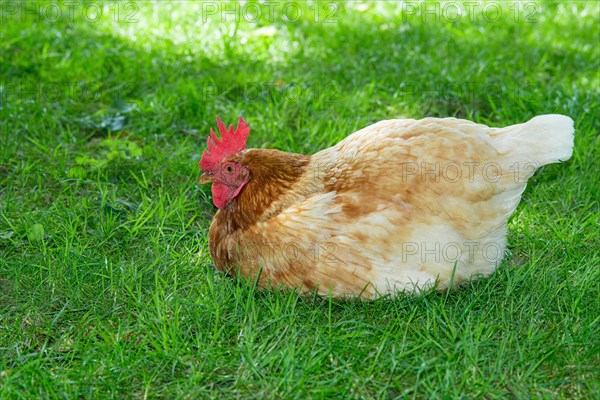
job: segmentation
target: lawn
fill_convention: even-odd
[[[0,398],[297,398],[600,398],[600,148],[599,133],[600,3],[592,2],[390,2],[260,3],[113,1],[102,2],[4,1],[0,4]],[[575,153],[569,162],[544,167],[531,181],[509,225],[509,255],[494,275],[455,291],[364,302],[302,296],[290,291],[260,292],[250,284],[215,272],[208,253],[207,232],[214,211],[209,188],[197,186],[198,162],[215,115],[233,123],[242,114],[252,128],[248,146],[311,153],[332,145],[354,131],[382,119],[456,116],[495,126],[507,126],[545,113],[562,113],[575,119]]]

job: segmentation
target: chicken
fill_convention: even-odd
[[[256,280],[262,288],[286,287],[333,296],[372,298],[404,292],[417,294],[432,287],[442,290],[476,278],[489,276],[505,257],[507,221],[517,206],[528,180],[540,166],[570,159],[573,147],[573,120],[563,115],[542,115],[522,124],[497,129],[455,118],[398,119],[381,121],[352,134],[334,146],[309,156],[268,149],[245,149],[250,127],[240,116],[236,131],[217,118],[221,140],[211,128],[208,146],[200,161],[200,183],[212,183],[213,202],[218,209],[210,226],[209,237],[210,254],[217,269]]]

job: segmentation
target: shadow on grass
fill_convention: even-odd
[[[235,33],[216,42],[199,37],[197,42],[174,43],[171,37],[156,37],[151,26],[136,25],[137,36],[128,38],[111,27],[96,23],[64,21],[53,24],[8,24],[17,38],[3,46],[5,57],[1,71],[4,82],[36,85],[38,103],[28,106],[27,87],[4,100],[8,111],[26,109],[29,117],[59,121],[57,128],[77,130],[79,118],[131,102],[136,103],[139,113],[124,126],[141,134],[197,128],[203,133],[212,123],[215,114],[234,116],[241,113],[257,126],[267,128],[253,136],[259,145],[284,145],[293,149],[307,150],[333,143],[354,129],[377,120],[394,117],[456,116],[506,124],[527,119],[534,114],[554,112],[575,113],[583,111],[581,105],[569,103],[562,92],[569,93],[574,73],[591,74],[596,63],[594,52],[584,53],[579,47],[536,41],[546,33],[555,33],[556,28],[548,23],[524,24],[508,17],[496,22],[462,20],[458,23],[430,22],[391,14],[389,20],[343,7],[335,24],[314,24],[304,20],[294,24],[277,21],[260,20],[258,24],[275,28],[273,36],[252,36],[250,23],[236,23]],[[213,23],[214,29],[226,36],[231,29],[230,24]],[[153,11],[168,13],[170,6],[144,4]],[[86,97],[85,89],[76,89],[79,83],[90,83],[93,96]],[[26,128],[15,114],[10,128]],[[299,137],[268,133],[278,131],[296,131]],[[219,55],[211,54],[210,47],[224,47]],[[493,35],[480,35],[483,28],[495,31]],[[552,13],[556,5],[547,4],[544,11]],[[316,130],[325,135],[325,141],[316,135]],[[51,83],[64,84],[62,90]]]

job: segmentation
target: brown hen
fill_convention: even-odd
[[[540,166],[570,159],[573,146],[573,120],[562,115],[542,115],[523,124],[500,128],[492,128],[465,120],[450,118],[405,119],[381,121],[352,134],[336,145],[310,156],[265,149],[245,149],[250,128],[241,117],[236,132],[218,120],[221,139],[211,130],[208,147],[201,160],[202,183],[212,183],[213,200],[218,209],[210,228],[210,252],[217,269],[257,279],[261,287],[282,285],[337,296],[357,296],[371,298],[400,291],[415,293],[431,288],[444,289],[474,278],[490,276],[505,256],[507,221],[517,206],[528,180]]]

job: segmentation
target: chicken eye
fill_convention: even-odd
[[[233,167],[231,165],[227,165],[229,166],[226,166],[225,170],[228,174],[229,173],[233,172]]]

